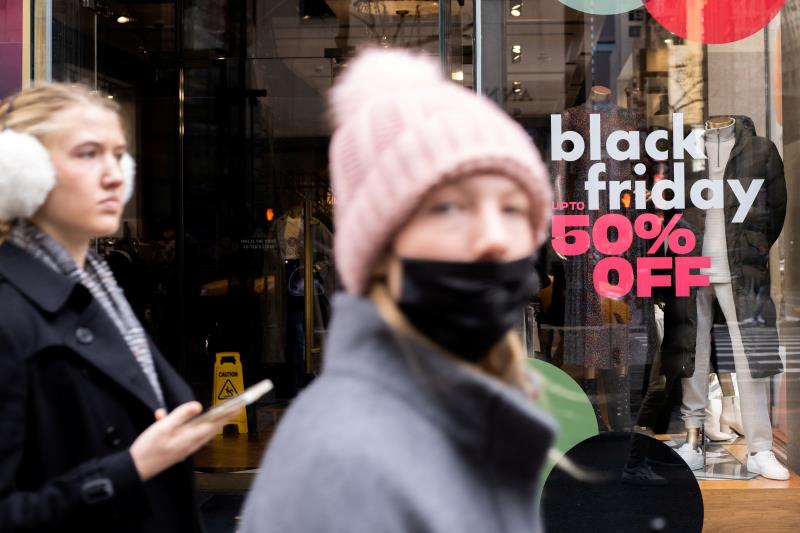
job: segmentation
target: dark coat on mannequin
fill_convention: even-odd
[[[115,325],[84,286],[57,273],[26,252],[9,243],[0,244],[0,436],[0,531],[149,532],[202,532],[190,462],[180,463],[145,483],[140,480],[129,451],[130,444],[154,421],[154,411],[159,407],[154,392]],[[191,391],[151,342],[151,349],[168,410],[192,399]]]
[[[742,223],[733,223],[732,220],[740,204],[729,186],[725,185],[724,208],[727,252],[738,322],[750,316],[753,298],[751,285],[754,269],[758,271],[759,283],[769,285],[768,257],[770,249],[780,235],[785,219],[787,194],[782,160],[776,147],[769,139],[757,136],[752,120],[745,116],[732,116],[735,120],[735,142],[724,172],[724,180],[738,179],[745,191],[749,189],[752,179],[765,179],[754,202]],[[688,297],[679,298],[665,291],[665,330],[661,350],[662,372],[687,377],[693,375],[697,325],[696,290]],[[746,356],[752,377],[759,378],[775,375],[783,372],[783,365],[779,356],[777,330],[773,321],[759,331],[761,348],[756,352],[757,346],[748,343],[744,334]],[[693,160],[686,161],[686,208],[679,212],[683,215],[678,227],[690,228],[698,240],[692,255],[700,255],[703,248],[706,211],[693,206],[688,196],[691,187],[697,180],[709,178],[705,164],[702,171],[692,172]],[[775,317],[774,304],[767,293],[764,314]],[[714,327],[714,338],[718,343],[720,335],[727,335],[727,327]],[[732,362],[728,362],[727,367],[719,370],[733,371]],[[670,220],[675,213],[667,213],[664,220]]]

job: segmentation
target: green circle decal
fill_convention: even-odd
[[[623,13],[642,7],[644,0],[560,0],[560,2],[573,9],[587,13],[598,15],[609,15]]]
[[[544,485],[545,480],[556,463],[563,455],[577,444],[590,437],[598,434],[598,423],[591,402],[577,382],[561,369],[551,364],[541,360],[529,359],[528,363],[539,376],[542,390],[542,396],[539,402],[540,408],[551,415],[559,426],[556,440],[550,455],[543,469],[540,480],[540,486]]]

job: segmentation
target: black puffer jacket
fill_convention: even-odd
[[[752,120],[745,116],[735,116],[735,143],[724,172],[724,180],[738,179],[744,190],[748,190],[753,179],[765,179],[743,222],[732,223],[740,203],[726,182],[724,202],[727,252],[738,322],[753,316],[758,286],[769,286],[769,250],[781,233],[786,213],[786,190],[783,163],[776,147],[769,139],[757,136]],[[664,338],[661,348],[662,365],[665,372],[672,372],[687,377],[693,375],[697,323],[696,290],[688,297],[666,296]],[[778,353],[778,340],[775,322],[775,307],[767,291],[763,312],[768,321],[765,327],[745,328],[742,332],[750,373],[755,378],[771,376],[783,372],[783,365]],[[694,206],[688,196],[692,185],[701,179],[709,179],[707,165],[700,165],[701,171],[689,172],[695,166],[691,160],[686,165],[686,208],[679,212],[683,215],[679,226],[691,229],[698,240],[693,255],[700,255],[703,248],[706,211]],[[720,371],[734,371],[731,357],[717,349]],[[714,336],[718,349],[727,333],[727,327],[714,327]],[[666,214],[667,221],[678,212]]]

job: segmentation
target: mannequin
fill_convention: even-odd
[[[772,431],[767,402],[767,378],[750,375],[754,362],[746,352],[739,323],[745,316],[743,289],[743,259],[747,251],[743,239],[764,239],[761,254],[765,254],[780,232],[785,211],[785,189],[782,166],[773,145],[768,140],[756,137],[750,120],[741,116],[742,123],[735,117],[723,116],[710,119],[706,122],[705,148],[707,157],[704,178],[713,181],[764,173],[763,195],[766,201],[761,207],[755,206],[741,225],[732,223],[729,215],[731,199],[726,197],[724,207],[707,209],[703,214],[698,210],[694,217],[687,215],[687,221],[696,223],[695,230],[702,242],[702,255],[710,257],[710,267],[700,272],[709,276],[710,286],[699,288],[695,296],[696,314],[694,372],[691,377],[682,378],[683,397],[681,411],[687,430],[687,441],[678,451],[690,465],[701,463],[697,459],[702,453],[703,436],[702,432],[708,400],[708,380],[715,301],[724,316],[735,368],[738,375],[742,416],[749,452],[748,469],[774,479],[788,479],[788,472],[771,456]],[[774,218],[765,224],[765,216]]]
[[[687,432],[686,448],[697,451],[704,444],[701,436],[707,400],[707,387],[708,365],[711,348],[710,330],[713,317],[711,308],[714,298],[718,301],[726,318],[733,337],[739,337],[738,325],[734,324],[735,311],[731,287],[731,274],[727,259],[726,235],[724,208],[711,208],[706,213],[702,255],[711,258],[711,268],[701,269],[701,273],[708,275],[711,283],[710,288],[702,288],[698,297],[698,331],[694,375],[690,378],[682,378],[683,398],[681,409]],[[710,180],[724,180],[724,172],[735,142],[734,132],[735,118],[724,116],[710,119],[705,123],[707,161]],[[703,422],[699,420],[696,412],[701,403],[704,415]],[[759,424],[760,434],[765,434],[766,429]]]
[[[278,316],[271,316],[270,323],[283,325],[282,331],[284,339],[282,348],[287,366],[287,397],[294,397],[312,378],[306,372],[305,349],[305,291],[304,274],[305,256],[304,211],[302,205],[292,205],[286,213],[275,221],[272,230],[278,246],[279,257],[278,274],[280,290],[281,309],[276,309]],[[314,300],[314,316],[315,332],[324,331],[329,314],[327,296],[334,293],[334,282],[332,258],[332,234],[324,224],[316,218],[312,218],[312,245],[314,252],[314,291],[317,296]]]
[[[579,256],[562,257],[566,281],[563,344],[563,364],[583,367],[581,386],[591,400],[601,429],[627,430],[631,427],[629,367],[633,364],[644,364],[651,360],[655,350],[655,323],[652,298],[638,298],[632,294],[613,300],[601,297],[595,290],[592,275],[595,266],[603,257],[591,250]],[[578,132],[588,140],[590,133],[590,114],[600,114],[602,127],[600,134],[604,144],[609,135],[615,130],[634,131],[640,128],[640,120],[636,112],[614,105],[610,88],[599,85],[590,88],[587,103],[566,109],[562,115],[563,128]],[[594,162],[587,151],[575,162],[559,162],[556,172],[556,202],[587,202],[587,194],[584,186],[589,168]],[[623,204],[620,209],[611,209],[607,198],[603,198],[597,211],[567,209],[566,214],[588,215],[590,228],[602,216],[613,212],[627,217],[633,223],[638,213],[632,206]],[[602,160],[607,169],[600,179],[615,180],[629,179],[633,173],[631,161],[618,161],[603,153]],[[636,258],[646,254],[645,242],[637,237],[623,257],[635,263]],[[632,328],[639,328],[649,340],[645,349],[632,346]],[[602,379],[604,402],[598,396],[598,372]],[[604,403],[607,417],[602,416]]]
[[[303,243],[302,239],[303,225],[303,217],[302,206],[296,205],[287,210],[286,223],[283,233],[282,248],[284,258],[288,260],[298,260],[301,256]]]

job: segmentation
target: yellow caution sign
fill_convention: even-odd
[[[243,374],[239,352],[218,352],[216,356],[214,371],[213,396],[213,405],[216,405],[228,399],[239,395],[244,391]],[[246,409],[243,407],[238,415],[229,421],[227,425],[236,425],[239,433],[248,433]]]

